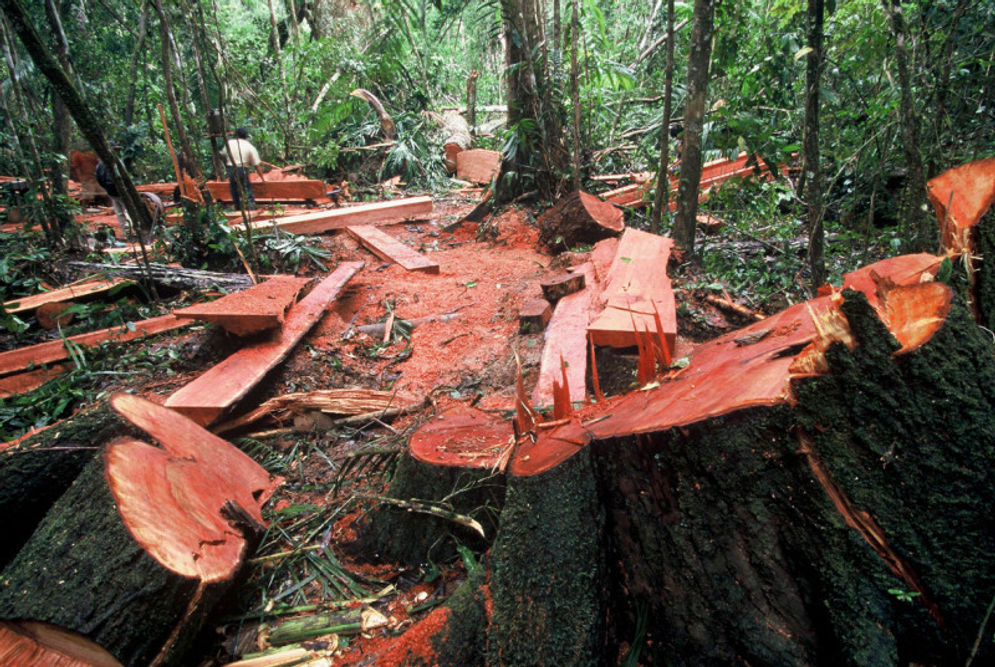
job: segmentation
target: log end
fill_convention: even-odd
[[[457,407],[444,412],[421,427],[411,437],[409,446],[411,455],[417,460],[430,465],[487,469],[496,467],[513,439],[512,427],[509,421],[500,419],[473,408]]]
[[[81,635],[48,623],[33,621],[0,621],[0,664],[27,667],[48,667],[55,665],[62,667],[120,667],[121,663],[111,654],[95,643]]]

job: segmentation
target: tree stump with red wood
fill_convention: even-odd
[[[508,665],[613,663],[637,657],[640,664],[869,664],[963,664],[980,636],[975,662],[982,665],[995,655],[989,631],[980,632],[995,586],[990,557],[995,547],[991,461],[995,453],[995,366],[989,345],[949,286],[886,273],[895,262],[849,279],[871,289],[828,294],[696,348],[686,369],[659,378],[659,384],[582,409],[566,422],[521,439],[509,465],[507,495],[489,560],[488,584],[477,589],[488,598],[486,654],[473,664]],[[445,644],[445,630],[437,631],[432,646]]]
[[[92,457],[69,490],[54,504],[16,556],[0,574],[0,609],[6,618],[40,620],[83,635],[128,665],[179,664],[211,609],[230,586],[264,526],[260,509],[279,483],[243,453],[175,412],[123,393],[111,399],[116,410],[162,444],[161,449],[130,438],[120,438],[103,448],[103,456]]]
[[[540,216],[536,222],[539,229],[539,242],[547,248],[561,250],[570,249],[583,244],[592,244],[607,237],[620,235],[625,226],[622,212],[610,203],[604,202],[592,195],[579,190],[571,193],[559,200],[555,205]]]

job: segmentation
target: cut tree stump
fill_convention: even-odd
[[[580,245],[594,243],[602,239],[620,234],[625,226],[622,212],[611,204],[600,201],[597,197],[578,190],[562,198],[551,208],[545,212],[537,219],[536,224],[539,230],[539,242],[548,248],[559,250],[573,248]]]
[[[244,336],[280,327],[284,323],[285,314],[296,300],[298,295],[312,280],[308,278],[281,275],[272,277],[265,281],[245,290],[226,295],[216,300],[179,309],[172,311],[177,318],[207,321],[220,325],[227,331],[236,335]]]
[[[619,243],[615,258],[603,282],[604,288],[601,300],[605,309],[589,324],[588,331],[595,345],[618,347],[638,346],[638,336],[646,332],[662,335],[666,342],[668,355],[673,356],[676,340],[676,308],[670,280],[667,274],[667,265],[673,243],[671,239],[630,228],[625,231]]]
[[[472,408],[459,406],[439,414],[414,432],[381,504],[369,513],[364,524],[364,540],[379,556],[398,562],[413,565],[455,556],[457,544],[466,544],[482,549],[496,532],[496,509],[500,508],[504,494],[504,476],[500,469],[502,458],[507,456],[514,441],[512,427],[509,421]],[[475,530],[464,518],[477,522]]]
[[[544,331],[552,316],[552,308],[549,302],[544,299],[533,299],[526,303],[519,312],[519,332],[523,334],[529,334],[538,333]]]
[[[440,270],[438,263],[433,261],[378,229],[367,225],[353,225],[346,227],[346,232],[356,239],[376,256],[386,261],[395,262],[407,270],[412,271],[419,271],[431,274],[438,274]]]
[[[967,275],[967,284],[963,289],[978,322],[991,330],[995,329],[995,263],[992,259],[995,255],[995,158],[989,158],[956,167],[927,182],[927,192],[939,219],[941,241],[946,252],[954,257],[959,266],[954,273]]]
[[[696,348],[687,368],[660,377],[654,386],[583,408],[569,418],[520,437],[508,469],[507,493],[481,591],[491,603],[477,630],[486,634],[486,655],[470,665],[598,664],[638,653],[640,664],[823,664],[828,656],[839,665],[962,664],[969,655],[979,665],[995,659],[995,642],[983,628],[995,585],[991,554],[995,548],[994,488],[990,462],[995,454],[995,363],[987,340],[949,287],[937,281],[895,286],[881,265],[871,294],[849,290],[820,297]],[[444,655],[448,636],[442,629],[432,634],[435,655]]]
[[[76,346],[95,346],[106,341],[117,343],[125,342],[173,330],[188,325],[189,322],[181,320],[170,314],[132,323],[133,328],[126,326],[115,327],[71,336],[66,339]],[[63,340],[60,339],[0,353],[0,375],[7,374],[27,369],[33,365],[46,364],[66,359],[70,356]]]
[[[585,285],[585,273],[577,272],[558,275],[545,279],[540,282],[540,287],[546,300],[554,304],[564,297],[584,289]]]
[[[456,175],[458,179],[474,183],[488,185],[497,176],[500,170],[503,155],[498,151],[478,149],[460,151],[456,156]]]
[[[91,280],[46,292],[4,302],[3,307],[6,312],[13,314],[36,309],[41,306],[52,303],[79,300],[85,297],[103,294],[134,284],[134,281],[120,278],[103,279]]]
[[[279,483],[241,451],[169,410],[132,396],[119,395],[111,399],[117,410],[159,438],[162,449],[124,437],[106,446],[103,457],[93,457],[67,492],[53,505],[32,536],[0,575],[0,608],[8,618],[30,618],[81,633],[127,665],[179,664],[212,608],[224,594],[264,527],[260,509]]]
[[[587,328],[597,308],[596,293],[598,288],[593,265],[588,263],[575,267],[575,272],[585,276],[586,288],[563,298],[558,302],[546,329],[538,379],[532,393],[532,402],[540,407],[553,405],[557,386],[568,386],[570,402],[584,401],[586,397],[585,377],[587,365],[588,347]]]
[[[305,297],[291,308],[281,329],[271,335],[269,339],[247,347],[229,357],[171,395],[166,402],[166,406],[175,409],[201,425],[208,425],[219,417],[247,393],[271,370],[284,359],[323,315],[328,304],[334,300],[348,281],[364,266],[363,262],[344,262]]]
[[[423,219],[430,217],[433,209],[432,197],[423,196],[331,209],[319,212],[279,218],[249,224],[253,229],[263,231],[277,227],[284,231],[296,234],[316,234],[344,228],[353,225],[381,225],[394,224],[408,220]]]
[[[295,179],[259,181],[257,177],[250,178],[254,198],[258,201],[289,202],[299,202],[314,201],[325,198],[327,187],[324,182],[319,180]],[[216,201],[225,202],[232,202],[230,186],[227,181],[208,181],[207,186],[212,196]]]

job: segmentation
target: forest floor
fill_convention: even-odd
[[[286,422],[230,437],[271,471],[288,479],[269,503],[271,527],[236,598],[205,634],[200,664],[221,664],[269,647],[268,638],[277,626],[297,616],[362,608],[380,613],[362,627],[311,639],[307,648],[335,652],[332,664],[374,665],[384,644],[445,599],[463,579],[475,556],[465,551],[462,559],[426,563],[419,569],[396,567],[365,551],[357,531],[368,505],[359,496],[382,493],[388,467],[414,428],[442,410],[462,403],[511,418],[519,362],[528,392],[536,381],[543,344],[543,333],[519,334],[518,311],[529,300],[541,297],[540,280],[588,258],[584,251],[549,254],[538,246],[533,212],[525,208],[509,208],[485,223],[456,223],[479,202],[480,191],[470,190],[437,199],[432,220],[387,227],[388,233],[440,263],[440,274],[412,272],[374,257],[345,232],[318,237],[330,256],[324,263],[330,269],[342,261],[361,259],[367,262],[302,344],[242,402],[239,412],[249,411],[264,400],[291,393],[334,388],[357,388],[395,391],[399,397],[425,397],[425,409],[392,420],[338,426],[321,412],[297,414]],[[158,402],[243,345],[217,327],[200,326],[150,344],[171,347],[178,357],[166,372],[104,383],[103,392],[124,388]],[[687,355],[695,343],[749,322],[720,310],[705,300],[706,292],[693,287],[704,282],[685,277],[674,280],[679,315],[678,357]],[[635,355],[622,352],[607,362],[616,369],[598,368],[621,391],[634,381]],[[400,323],[386,336],[358,332],[359,327],[389,321]],[[408,329],[403,322],[444,315],[448,318]],[[307,273],[323,273],[312,265]]]

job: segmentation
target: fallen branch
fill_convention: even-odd
[[[725,298],[720,297],[716,295],[707,295],[706,301],[720,308],[757,321],[760,321],[768,317],[764,314],[759,312]]]

